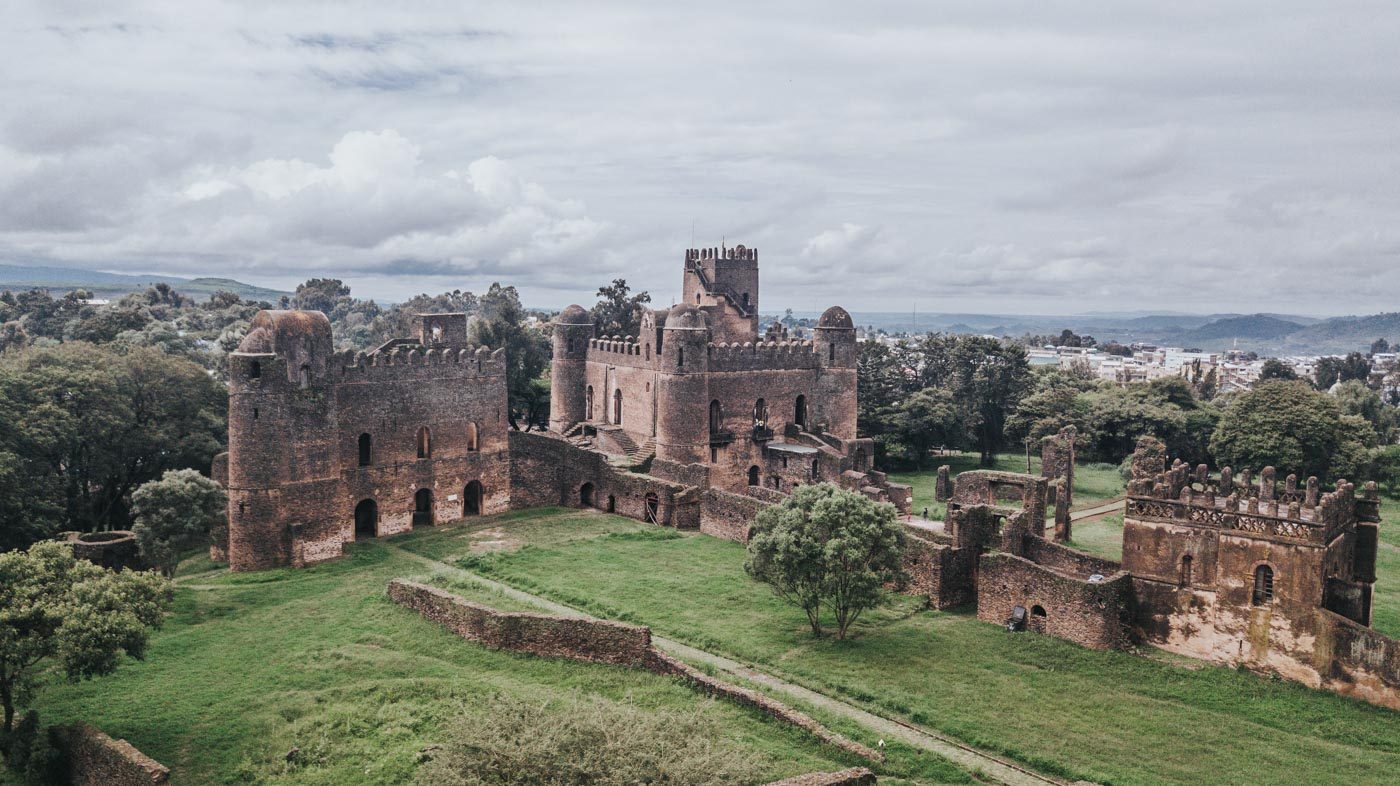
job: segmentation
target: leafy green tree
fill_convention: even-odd
[[[1275,358],[1266,359],[1261,369],[1259,381],[1273,380],[1296,380],[1300,378],[1294,368]]]
[[[1395,408],[1387,405],[1383,402],[1378,392],[1374,391],[1358,380],[1349,380],[1342,383],[1333,396],[1344,414],[1362,417],[1374,430],[1376,440],[1383,444],[1389,444],[1395,441],[1397,426],[1397,413]]]
[[[962,419],[979,453],[981,466],[992,466],[998,449],[1004,444],[1004,434],[1006,421],[1033,386],[1025,349],[1018,345],[978,336],[960,336],[952,354],[953,373],[951,390],[963,413]]]
[[[630,288],[625,279],[617,278],[609,285],[599,288],[597,293],[598,301],[592,309],[592,316],[600,335],[637,336],[639,332],[642,313],[645,306],[651,302],[650,294],[644,291],[632,295]]]
[[[905,537],[892,504],[875,502],[862,495],[825,483],[800,487],[783,502],[759,512],[749,544],[745,569],[751,576],[770,585],[778,596],[803,609],[814,635],[822,634],[821,608],[825,604],[835,615],[839,639],[845,639],[850,627],[862,613],[882,601],[884,585],[900,577]]]
[[[293,308],[301,310],[318,310],[330,317],[342,301],[350,297],[350,288],[339,279],[321,278],[313,278],[297,286],[291,304]]]
[[[1372,342],[1369,349],[1369,355],[1373,356],[1379,354],[1389,353],[1391,350],[1391,344],[1383,337]]]
[[[55,542],[41,542],[24,551],[0,552],[0,698],[4,715],[3,731],[8,735],[12,731],[16,707],[32,700],[39,671],[49,662],[73,681],[111,674],[118,666],[123,653],[139,659],[144,654],[149,628],[160,626],[172,599],[170,581],[153,572],[108,571],[85,560],[75,560],[68,545]]]
[[[527,324],[525,311],[513,286],[504,287],[494,282],[487,293],[480,297],[480,318],[471,323],[472,341],[493,348],[504,348],[507,367],[508,419],[513,429],[520,430],[523,419],[527,432],[541,423],[530,419],[532,413],[538,413],[539,380],[548,365],[551,350],[548,339],[542,331]]]
[[[1315,367],[1315,378],[1318,389],[1326,390],[1338,382],[1346,382],[1351,380],[1366,381],[1370,373],[1370,361],[1359,352],[1353,352],[1341,358],[1335,357],[1321,357]]]
[[[1209,446],[1218,463],[1239,468],[1277,467],[1281,472],[1295,472],[1302,476],[1315,475],[1320,478],[1355,477],[1359,458],[1366,453],[1366,436],[1371,428],[1361,418],[1345,415],[1332,397],[1311,388],[1301,381],[1275,381],[1260,382],[1253,390],[1235,397],[1225,410]]]
[[[218,483],[192,469],[168,470],[160,479],[149,481],[138,488],[132,495],[132,511],[136,522],[133,528],[141,553],[147,564],[157,567],[168,577],[173,575],[182,552],[204,541],[212,527],[217,526],[223,518],[227,499],[224,491]]]

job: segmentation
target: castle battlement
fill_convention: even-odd
[[[1192,467],[1178,459],[1165,468],[1165,456],[1159,444],[1139,446],[1132,463],[1133,478],[1127,485],[1127,513],[1130,517],[1177,521],[1259,535],[1295,539],[1323,546],[1359,521],[1378,522],[1379,495],[1375,482],[1367,483],[1358,496],[1354,484],[1339,478],[1332,491],[1323,492],[1317,477],[1309,477],[1300,489],[1297,476],[1290,473],[1280,485],[1274,467],[1266,467],[1256,476],[1248,468],[1237,475],[1227,466],[1214,478],[1205,463]]]
[[[764,370],[769,369],[811,369],[819,366],[819,356],[812,341],[794,340],[795,341],[714,343],[708,345],[709,370],[714,371]]]
[[[633,337],[604,337],[590,339],[588,347],[590,356],[597,354],[610,354],[626,356],[639,356],[642,352],[642,348]]]
[[[493,350],[488,347],[469,346],[461,348],[427,348],[398,346],[389,351],[358,352],[350,350],[334,353],[330,368],[339,371],[340,381],[383,380],[400,376],[409,368],[440,367],[462,377],[497,376],[505,374],[505,360],[504,349]]]
[[[734,248],[719,247],[687,249],[685,253],[685,262],[696,262],[704,260],[726,261],[730,260],[752,262],[757,262],[757,248],[748,248],[741,245]]]

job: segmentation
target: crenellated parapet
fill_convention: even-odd
[[[686,249],[685,260],[689,262],[699,262],[705,260],[733,260],[751,262],[757,262],[757,248],[749,248],[741,245],[733,248],[721,247],[699,248]]]
[[[1275,538],[1286,538],[1324,546],[1336,536],[1359,522],[1378,522],[1379,497],[1375,482],[1367,483],[1358,494],[1354,484],[1339,478],[1331,491],[1324,491],[1317,477],[1309,477],[1300,487],[1297,476],[1290,474],[1280,482],[1274,467],[1264,467],[1257,475],[1249,469],[1237,473],[1228,466],[1213,475],[1205,463],[1192,466],[1176,459],[1167,467],[1165,452],[1158,441],[1144,437],[1132,461],[1133,476],[1127,487],[1127,514],[1131,517],[1185,522]]]
[[[400,345],[387,350],[360,352],[350,350],[334,353],[330,366],[337,382],[386,381],[401,378],[448,375],[464,378],[499,376],[505,373],[505,349],[492,349],[483,346],[428,348]]]
[[[808,340],[790,340],[792,341],[713,343],[708,344],[709,367],[711,371],[737,371],[787,369],[811,369],[820,366],[820,358],[812,341]]]

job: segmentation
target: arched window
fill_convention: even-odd
[[[805,395],[798,395],[795,404],[795,415],[794,422],[800,427],[805,429],[807,422],[807,405]]]
[[[572,354],[576,352],[576,340],[571,337],[568,341],[568,346],[567,351]]]
[[[594,392],[593,388],[590,384],[586,390],[586,420],[593,420],[594,416]]]
[[[836,360],[836,347],[834,343],[829,345],[829,363],[835,364]]]
[[[752,465],[748,471],[748,486],[759,486],[761,481],[760,468],[756,465]]]
[[[622,425],[622,394],[620,388],[614,390],[613,401],[613,421],[614,425]]]
[[[466,449],[470,452],[474,452],[479,450],[478,432],[478,426],[473,422],[467,423],[466,437]]]
[[[261,363],[258,361],[254,361],[250,364],[249,373],[249,377],[252,379],[257,379],[261,377]]]
[[[766,400],[760,397],[755,403],[752,416],[754,429],[766,427],[767,417]]]
[[[678,348],[678,352],[677,359],[678,357],[677,366],[678,368],[683,367],[684,361],[684,347]]]
[[[426,426],[421,426],[417,433],[417,458],[422,459],[430,458],[432,449],[430,429]]]
[[[648,362],[651,358],[651,347],[648,342],[645,346],[645,358]]]
[[[1261,606],[1272,602],[1274,595],[1274,571],[1269,565],[1261,565],[1255,568],[1252,603],[1256,606]]]
[[[303,390],[310,386],[311,373],[311,369],[309,365],[302,365],[300,369],[300,386]]]
[[[814,480],[820,477],[820,463],[819,459],[813,459],[811,465],[811,475]]]
[[[720,402],[717,398],[711,402],[709,406],[709,430],[711,434],[718,434],[722,429],[722,410]]]
[[[1179,584],[1182,588],[1191,586],[1193,579],[1193,556],[1188,554],[1181,557],[1180,568]]]
[[[366,433],[361,433],[358,439],[358,465],[362,467],[372,466],[372,438],[370,434]]]

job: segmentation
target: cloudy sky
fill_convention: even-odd
[[[765,308],[818,309],[837,301],[857,310],[1057,313],[1156,309],[1353,313],[1400,310],[1400,3],[1301,0],[1125,2],[685,3],[270,2],[7,0],[0,27],[0,260],[77,265],[117,271],[226,276],[287,288],[312,275],[344,278],[358,294],[386,299],[508,281],[541,307],[588,300],[596,286],[620,275],[667,304],[677,295],[684,247],[742,243],[760,248]]]

